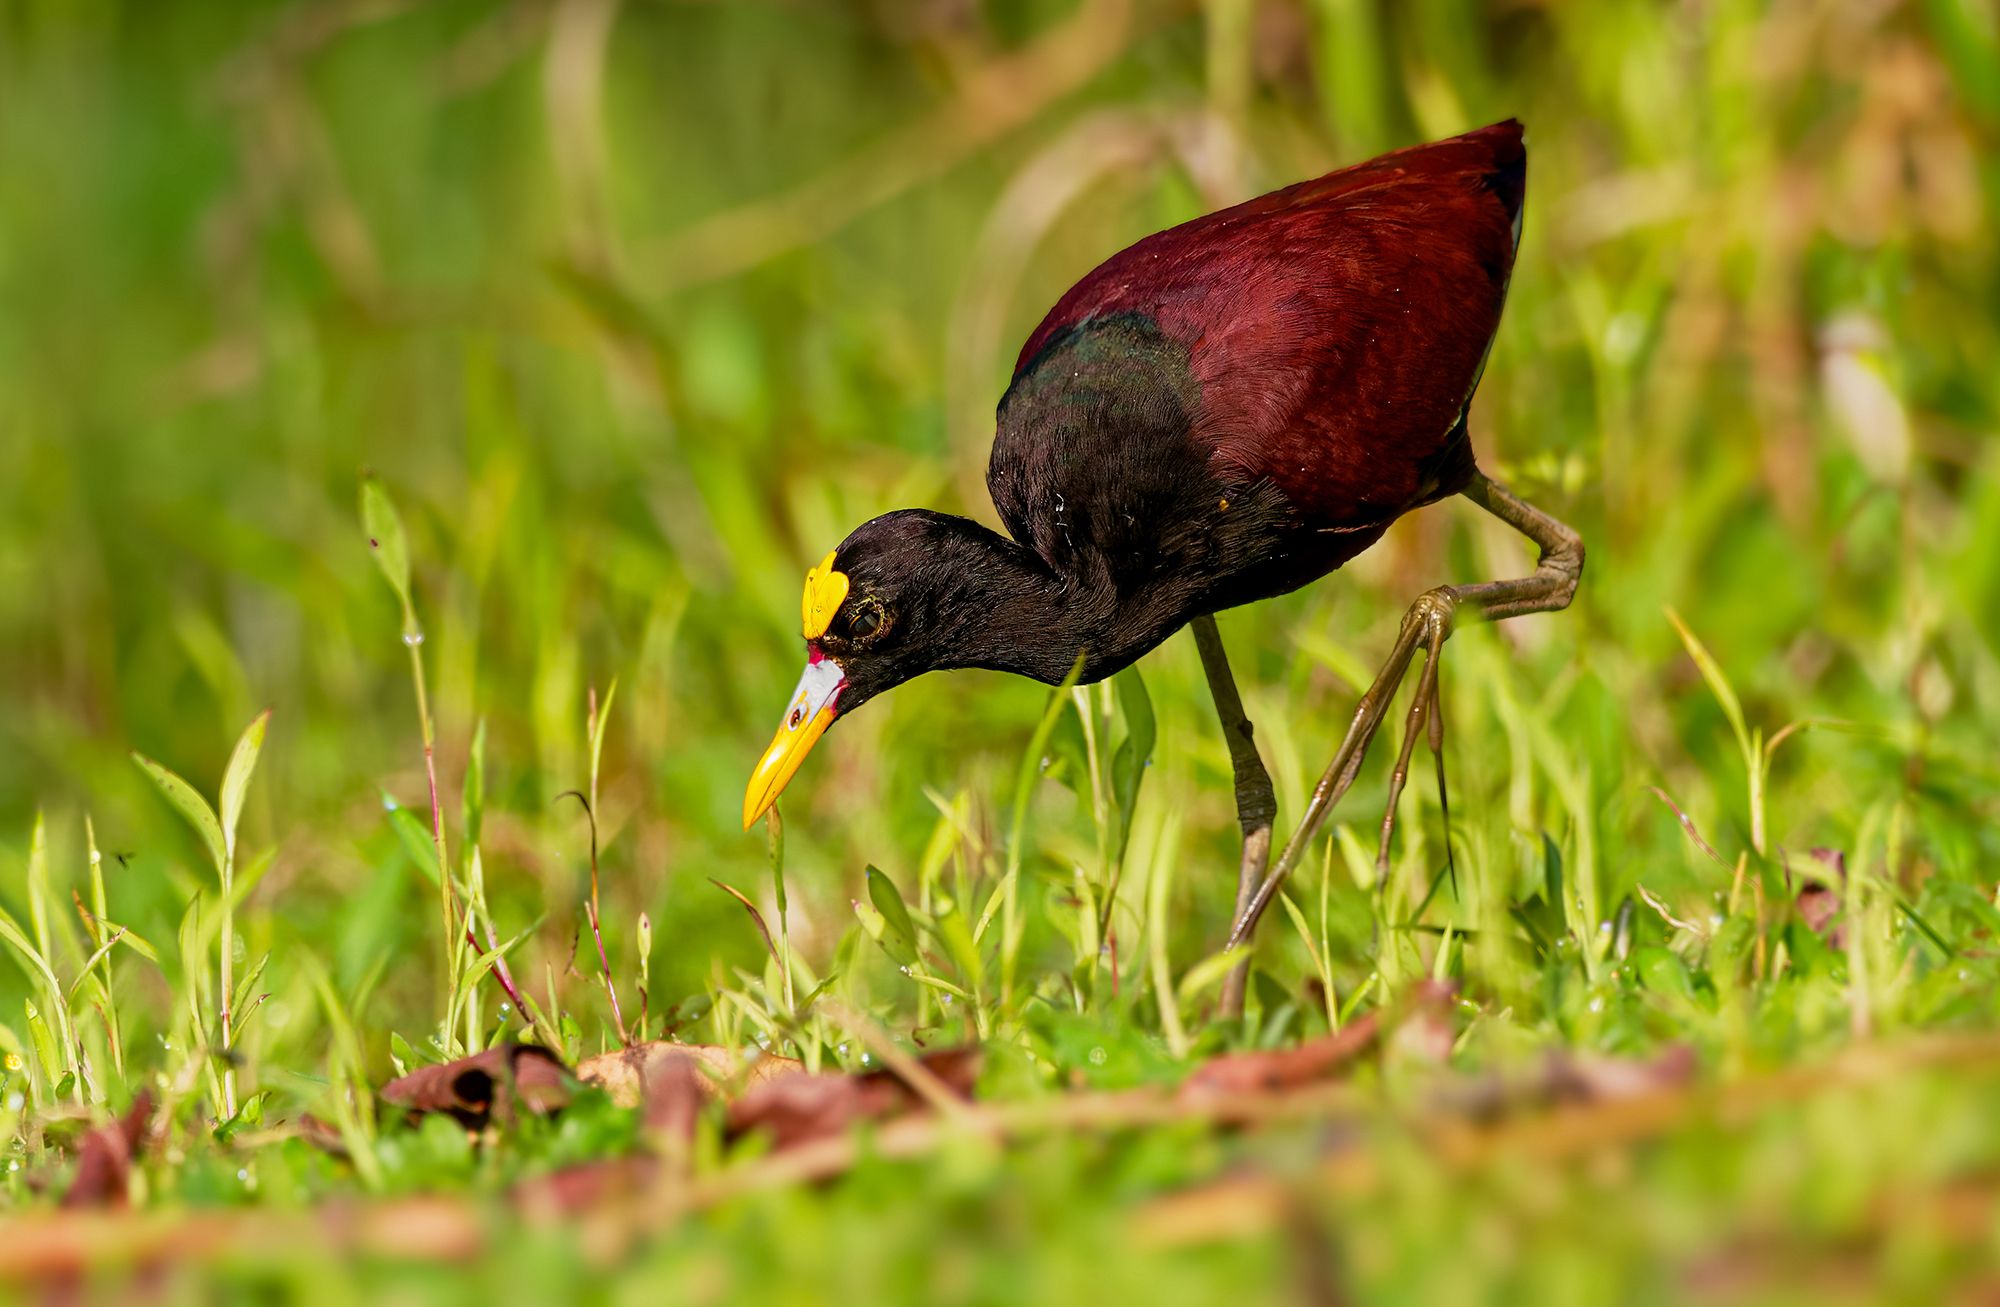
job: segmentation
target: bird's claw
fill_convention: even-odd
[[[1442,751],[1443,733],[1439,687],[1439,668],[1443,646],[1451,631],[1457,598],[1451,587],[1439,587],[1421,596],[1412,607],[1405,623],[1418,626],[1418,639],[1425,649],[1425,663],[1407,713],[1404,737],[1391,774],[1377,857],[1377,885],[1385,882],[1389,871],[1392,837],[1398,806],[1406,781],[1419,729],[1423,729],[1437,765],[1440,807],[1444,818],[1447,869],[1452,872],[1455,887],[1455,868],[1451,853],[1448,802]]]

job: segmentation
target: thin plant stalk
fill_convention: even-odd
[[[428,703],[427,684],[422,655],[423,634],[416,625],[413,611],[407,611],[404,641],[410,661],[412,682],[420,724],[432,821],[432,834],[439,872],[440,908],[448,995],[456,990],[459,974],[456,917],[441,800],[435,766],[435,727]],[[452,1036],[448,1029],[444,1034],[448,1045]]]
[[[788,921],[788,896],[784,872],[784,829],[781,815],[775,805],[767,817],[768,856],[773,874],[775,901],[779,919],[780,968],[786,1009],[796,1019],[798,1015]]]
[[[989,898],[974,933],[975,942],[981,938],[997,907],[1000,913],[1001,935],[1001,957],[1000,1006],[1004,1015],[1012,1013],[1018,957],[1024,929],[1019,906],[1018,885],[1022,867],[1028,808],[1035,781],[1040,774],[1040,759],[1061,712],[1069,701],[1069,693],[1081,678],[1087,655],[1081,652],[1068,674],[1052,694],[1023,755],[1016,779],[1002,882]]]
[[[588,691],[587,732],[590,752],[589,775],[589,810],[591,835],[589,919],[600,962],[600,974],[622,1047],[632,1042],[624,1021],[601,928],[598,840],[595,814],[598,804],[601,753],[611,704],[615,699],[617,684],[615,678],[608,688],[601,706],[594,685]]]
[[[112,994],[113,975],[110,951],[96,935],[102,934],[108,915],[108,903],[102,867],[102,855],[96,843],[93,820],[86,814],[85,821],[86,848],[92,898],[92,909],[95,915],[94,942],[99,950],[98,964],[100,984],[103,991],[103,1016],[114,1070],[120,1078],[124,1077],[122,1034],[116,1003]]]
[[[220,1037],[223,1064],[222,1085],[224,1119],[234,1118],[236,1112],[236,1079],[233,1061],[232,1012],[234,931],[233,927],[234,857],[232,848],[226,853],[220,872],[221,898],[219,987]]]
[[[1085,742],[1086,763],[1090,776],[1092,810],[1098,868],[1095,886],[1086,884],[1078,916],[1079,937],[1095,977],[1100,960],[1100,942],[1109,923],[1110,907],[1108,901],[1103,901],[1103,921],[1099,920],[1098,903],[1090,900],[1100,897],[1110,881],[1111,838],[1110,834],[1111,814],[1103,756],[1098,743],[1097,714],[1092,687],[1077,686],[1071,692]]]
[[[459,940],[440,793],[435,768],[436,738],[421,650],[425,638],[413,604],[408,545],[401,519],[386,491],[371,474],[364,474],[361,489],[361,514],[374,560],[397,596],[402,614],[402,639],[408,654],[423,745],[432,819],[432,833],[438,873],[446,987],[446,1007],[448,1013],[459,982]],[[455,1040],[448,1016],[441,1037],[448,1051]]]

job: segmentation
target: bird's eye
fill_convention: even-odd
[[[847,622],[849,639],[864,640],[872,636],[880,629],[882,622],[882,613],[880,607],[872,604],[861,607]]]

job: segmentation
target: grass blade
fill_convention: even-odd
[[[271,709],[265,709],[245,730],[235,746],[225,769],[219,796],[220,804],[219,816],[225,850],[233,855],[237,829],[247,791],[265,740]]]
[[[1176,996],[1179,1006],[1185,1008],[1203,992],[1220,982],[1236,965],[1252,955],[1254,950],[1251,946],[1241,945],[1232,949],[1226,949],[1203,959],[1190,968],[1177,987]]]
[[[733,887],[715,878],[710,878],[710,882],[739,902],[750,916],[762,937],[773,960],[782,964],[780,953],[771,931],[759,910],[749,898]]]
[[[409,554],[404,526],[392,500],[372,473],[362,476],[360,503],[362,520],[376,564],[394,591],[404,611],[407,629],[414,629],[414,610],[411,595],[411,575]]]
[[[228,860],[229,846],[218,818],[203,797],[187,782],[170,770],[149,758],[134,752],[133,759],[195,830],[209,852],[218,875]]]
[[[914,958],[917,947],[917,935],[915,926],[899,889],[887,875],[871,863],[865,871],[870,900],[883,917],[887,928],[896,938],[904,951]]]
[[[1757,751],[1753,746],[1740,701],[1719,665],[1704,645],[1672,607],[1666,607],[1665,612],[1699,671],[1724,712],[1747,762],[1754,767]]]

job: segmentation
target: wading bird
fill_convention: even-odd
[[[1576,532],[1513,495],[1477,470],[1465,418],[1501,317],[1520,233],[1527,160],[1519,123],[1512,121],[1391,153],[1160,232],[1111,257],[1063,296],[1025,343],[999,410],[987,484],[1010,539],[968,519],[913,508],[867,521],[808,573],[801,607],[809,660],[776,737],[755,770],[744,800],[745,829],[766,812],[828,726],[890,688],[932,669],[992,668],[1059,685],[1081,657],[1084,682],[1109,677],[1191,623],[1230,750],[1244,844],[1231,945],[1241,944],[1354,775],[1419,647],[1426,652],[1381,828],[1383,859],[1417,733],[1439,753],[1438,659],[1454,623],[1566,608],[1583,569],[1583,546]],[[1211,614],[1316,581],[1369,547],[1405,512],[1460,493],[1540,546],[1530,577],[1431,589],[1410,607],[1386,664],[1361,701],[1293,836],[1266,875],[1275,802]]]

